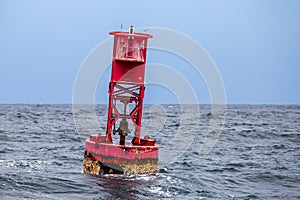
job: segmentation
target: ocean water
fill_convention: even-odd
[[[300,198],[300,105],[228,105],[226,111],[225,125],[215,147],[204,157],[199,157],[199,147],[203,142],[203,135],[208,129],[211,116],[210,105],[200,105],[200,121],[192,143],[181,156],[168,165],[160,167],[158,175],[115,175],[93,176],[82,173],[82,163],[84,148],[82,140],[83,135],[78,135],[74,124],[71,105],[0,105],[0,199],[166,199],[295,199]],[[180,105],[164,105],[156,108],[164,111],[155,113],[155,107],[146,104],[144,113],[143,124],[147,132],[155,139],[162,149],[167,145],[172,135],[181,126],[187,135],[192,124],[179,122],[181,116],[191,116],[196,115],[197,110],[186,106],[183,112],[179,110]],[[96,106],[100,129],[105,127],[106,106]],[[164,113],[164,120],[154,120],[158,115]]]

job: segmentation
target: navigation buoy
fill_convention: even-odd
[[[141,128],[143,101],[145,88],[144,84],[144,80],[146,61],[146,55],[148,38],[152,38],[152,34],[134,33],[134,27],[130,25],[129,32],[110,32],[114,37],[114,42],[111,77],[108,90],[109,96],[106,135],[92,135],[85,141],[85,149],[83,165],[83,169],[84,173],[93,174],[150,174],[157,173],[158,153],[159,148],[155,141],[147,135],[141,139]],[[132,141],[125,140],[129,133],[134,133]],[[134,131],[130,131],[129,126],[129,122],[133,124]],[[111,136],[118,133],[119,138]]]

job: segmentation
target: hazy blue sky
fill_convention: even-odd
[[[217,65],[224,81],[228,103],[300,104],[300,0],[240,0],[174,1],[113,1],[29,0],[0,0],[0,103],[71,103],[73,86],[76,74],[81,64],[90,51],[99,43],[109,37],[108,32],[120,29],[120,24],[127,28],[130,24],[136,27],[162,27],[177,30],[191,37],[205,48]],[[164,56],[154,52],[149,52],[148,57],[152,56],[151,61],[156,62],[173,58],[168,55]],[[163,101],[168,102],[168,96],[163,96]],[[153,56],[158,56],[157,61]],[[154,87],[148,91],[153,91]]]

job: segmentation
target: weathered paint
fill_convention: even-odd
[[[157,173],[158,153],[159,147],[149,139],[148,143],[145,138],[143,144],[148,146],[132,146],[118,145],[110,143],[105,143],[105,136],[96,136],[92,135],[86,142],[83,169],[84,173],[95,174],[113,173],[132,174],[148,174]]]
[[[156,158],[130,159],[128,159],[116,157],[108,157],[104,158],[100,153],[100,155],[96,155],[92,153],[89,153],[85,152],[84,160],[83,165],[83,172],[85,173],[97,175],[106,174],[152,174],[157,173],[157,165],[158,159]]]

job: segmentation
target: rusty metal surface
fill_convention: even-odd
[[[157,164],[149,162],[141,164],[135,165],[137,164],[132,164],[122,165],[124,175],[125,174],[153,174],[157,173]]]
[[[90,159],[88,156],[84,156],[83,165],[83,172],[89,174],[97,175],[100,174],[101,165],[99,161]]]
[[[99,160],[94,156],[90,154],[84,156],[83,167],[83,172],[89,174],[97,175],[106,174],[152,174],[157,173],[157,159],[137,159],[131,160],[127,159],[120,159],[116,157],[113,157],[105,159]]]

